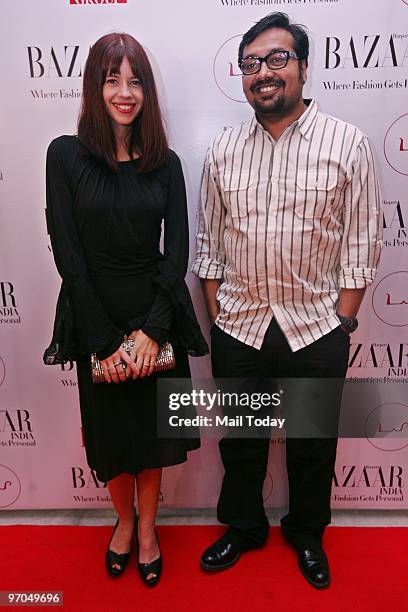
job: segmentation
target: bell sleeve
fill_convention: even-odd
[[[93,285],[87,270],[86,261],[75,223],[74,210],[74,189],[72,177],[72,168],[76,153],[65,147],[64,136],[53,141],[48,148],[46,166],[46,215],[48,232],[50,236],[53,254],[57,269],[62,279],[62,284],[58,300],[52,343],[44,353],[44,362],[48,364],[62,363],[70,359],[74,360],[81,356],[96,352],[99,358],[105,358],[111,354],[119,347],[124,335],[110,320]]]

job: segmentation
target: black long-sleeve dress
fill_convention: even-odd
[[[47,155],[47,224],[57,268],[63,280],[58,300],[52,343],[43,356],[45,363],[56,364],[72,359],[77,363],[81,415],[88,463],[101,481],[107,481],[122,473],[138,474],[142,469],[172,465],[185,461],[187,451],[199,446],[198,441],[189,439],[158,439],[156,435],[156,375],[137,381],[130,380],[119,384],[92,384],[89,355],[94,352],[105,359],[119,347],[124,335],[136,329],[141,329],[160,344],[169,338],[176,352],[176,368],[160,375],[183,378],[190,375],[187,354],[203,356],[208,350],[199,328],[184,279],[188,261],[188,226],[185,187],[180,161],[175,153],[170,150],[167,162],[160,168],[147,173],[137,173],[138,159],[119,163],[119,170],[116,174],[106,164],[85,153],[76,136],[61,136],[50,144]],[[160,253],[161,222],[164,221],[164,251]]]

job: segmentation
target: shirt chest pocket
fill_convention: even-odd
[[[253,178],[249,172],[240,171],[226,172],[223,177],[223,187],[225,202],[227,208],[232,218],[239,218],[246,217],[254,206],[254,199],[256,196],[256,190]]]
[[[295,204],[294,209],[297,216],[303,218],[308,218],[321,219],[330,215],[331,209],[336,196],[338,179],[336,173],[321,173],[317,174],[313,172],[299,172],[296,177],[296,183]]]

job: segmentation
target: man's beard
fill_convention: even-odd
[[[266,115],[266,116],[270,114],[275,115],[281,112],[285,107],[285,97],[283,92],[281,92],[277,95],[275,95],[273,100],[271,101],[266,100],[265,102],[261,102],[256,100],[254,102],[254,109],[256,113],[262,115]]]
[[[254,90],[259,87],[270,85],[274,85],[279,87],[279,92],[276,92],[272,100],[258,101],[255,97],[253,107],[257,114],[266,117],[271,116],[275,117],[280,114],[283,116],[289,114],[298,103],[302,96],[302,91],[300,91],[300,95],[298,98],[289,100],[285,97],[285,89],[286,83],[284,80],[277,78],[269,78],[255,82],[252,88]],[[299,82],[302,86],[304,82],[300,69],[299,68],[298,77]]]

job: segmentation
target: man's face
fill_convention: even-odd
[[[304,61],[289,58],[288,63],[285,68],[277,69],[271,69],[263,61],[260,71],[251,75],[243,75],[243,90],[248,101],[258,115],[277,117],[289,115],[302,98],[302,91],[306,78],[306,66]],[[264,57],[274,50],[281,50],[294,51],[292,35],[286,30],[279,28],[270,28],[262,33],[251,43],[244,47],[243,58],[251,56]]]

